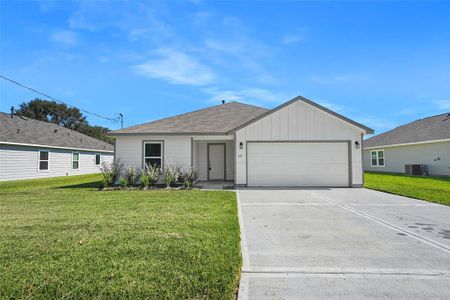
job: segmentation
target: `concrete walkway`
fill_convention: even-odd
[[[365,189],[343,189],[259,190],[243,189],[237,191],[241,229],[243,258],[243,268],[238,299],[359,299],[363,298],[392,299],[450,299],[450,207],[425,202]]]

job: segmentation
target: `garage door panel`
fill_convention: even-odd
[[[248,144],[248,186],[349,186],[348,145],[346,142],[329,142],[325,143],[301,142],[283,142],[255,143],[253,142]]]

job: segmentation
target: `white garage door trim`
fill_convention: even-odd
[[[352,152],[351,145],[352,145],[350,140],[285,140],[281,141],[246,141],[246,184],[248,187],[249,179],[249,144],[268,143],[273,143],[271,144],[278,143],[340,143],[347,144],[347,149],[348,159],[347,157],[348,165],[348,187],[352,187]],[[307,187],[305,186],[291,186],[294,187]],[[338,188],[343,186],[339,185]],[[334,187],[330,185],[329,187]],[[257,187],[256,185],[252,187]],[[269,186],[264,186],[267,187]]]

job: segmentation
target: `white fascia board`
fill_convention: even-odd
[[[405,143],[388,145],[384,145],[368,147],[364,147],[363,150],[367,150],[385,148],[392,147],[407,146],[416,145],[427,144],[445,142],[450,142],[450,139],[442,139],[438,140],[434,140],[417,142]],[[364,141],[363,142],[364,144]]]
[[[98,152],[102,152],[113,153],[115,152],[111,150],[93,149],[83,148],[73,147],[69,147],[55,146],[39,144],[18,143],[12,142],[8,142],[0,141],[0,144],[10,145],[25,146],[33,147],[48,148],[60,149],[71,150],[87,151]]]

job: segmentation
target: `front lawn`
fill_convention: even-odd
[[[442,204],[446,205],[450,205],[450,177],[413,176],[410,176],[399,174],[365,172],[365,182],[364,186],[367,188],[391,193]]]
[[[99,175],[85,175],[79,176],[0,183],[0,298],[38,298],[42,299],[65,298],[73,299],[90,298],[122,298],[233,299],[238,283],[241,262],[239,243],[239,229],[235,193],[224,191],[179,190],[139,191],[97,191]]]

